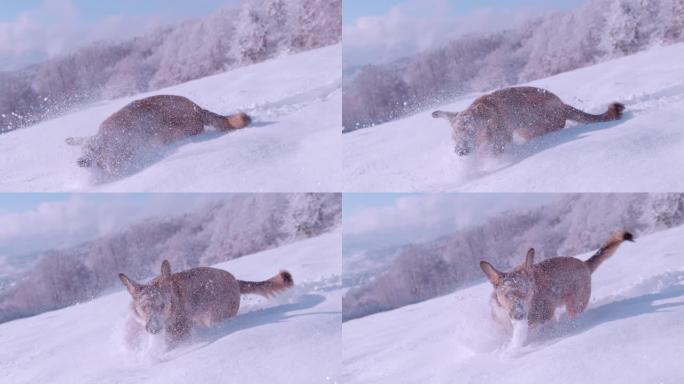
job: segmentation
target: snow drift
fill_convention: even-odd
[[[603,112],[611,101],[623,102],[627,109],[624,118],[617,122],[583,125],[568,123],[565,129],[509,148],[502,158],[459,158],[454,152],[450,125],[442,119],[433,119],[428,111],[400,120],[343,135],[343,177],[346,191],[403,191],[590,192],[668,191],[684,189],[684,180],[679,175],[684,159],[684,132],[681,128],[684,120],[684,43],[666,47],[658,47],[633,55],[529,83],[552,91],[566,103],[589,112]],[[459,111],[464,109],[479,95],[469,95],[456,102],[435,109]]]
[[[288,269],[294,277],[295,287],[270,300],[243,295],[239,315],[210,329],[195,332],[189,344],[164,353],[155,337],[149,336],[149,345],[139,351],[129,349],[123,344],[124,326],[129,310],[129,295],[124,290],[79,305],[0,325],[0,382],[17,384],[42,382],[59,383],[118,383],[125,382],[148,383],[226,382],[259,383],[332,383],[339,380],[341,339],[340,330],[341,292],[339,262],[340,252],[340,231],[216,265],[242,279],[260,280],[272,275],[281,269]]]
[[[349,383],[425,382],[436,383],[532,383],[543,382],[566,383],[589,382],[612,383],[681,383],[684,377],[681,357],[684,353],[684,339],[681,329],[684,312],[684,227],[678,227],[637,239],[636,243],[624,244],[613,257],[599,267],[592,277],[592,297],[589,307],[577,320],[569,321],[562,315],[560,322],[530,331],[528,343],[513,355],[504,348],[512,336],[497,332],[490,316],[489,299],[492,288],[487,281],[435,299],[343,323],[343,382]],[[576,256],[585,261],[592,253]]]

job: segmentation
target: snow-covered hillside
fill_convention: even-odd
[[[438,298],[343,323],[343,383],[575,383],[654,383],[673,384],[684,382],[684,369],[681,359],[684,354],[684,233],[682,226],[636,239],[636,243],[624,243],[613,257],[599,267],[592,277],[593,292],[589,307],[580,317],[572,322],[561,316],[561,321],[531,332],[528,344],[515,352],[505,349],[510,337],[497,332],[490,316],[489,298],[492,289],[488,281]],[[590,254],[577,256],[585,260]]]
[[[96,104],[85,109],[27,128],[0,135],[0,191],[152,191],[299,192],[324,192],[340,190],[341,64],[340,44],[291,56],[287,56],[153,92]],[[223,114],[243,110],[254,116],[254,124],[247,129],[227,134],[211,132],[183,141],[164,150],[155,163],[147,164],[140,172],[106,184],[96,183],[90,170],[76,167],[76,159],[81,156],[80,148],[67,146],[64,141],[69,136],[89,136],[96,133],[99,125],[105,118],[131,101],[155,94],[174,94],[188,97],[204,108]]]
[[[340,231],[332,233],[217,265],[243,280],[263,280],[283,269],[288,269],[294,277],[296,287],[270,300],[244,295],[238,316],[213,328],[196,332],[190,344],[164,354],[152,336],[148,347],[141,351],[128,350],[123,341],[125,319],[129,312],[129,294],[122,291],[82,304],[28,318],[0,324],[0,382],[17,384],[46,382],[55,383],[186,383],[190,381],[200,383],[333,383],[339,380],[341,339],[340,331],[341,297],[340,270]]]
[[[431,110],[400,120],[343,135],[343,175],[345,191],[526,191],[575,192],[668,191],[684,189],[684,180],[681,176],[684,157],[684,43],[666,47],[657,47],[637,54],[536,81],[529,84],[549,89],[567,103],[590,112],[602,113],[611,101],[622,101],[627,107],[626,116],[619,122],[585,125],[570,123],[561,131],[510,148],[501,159],[460,158],[454,153],[450,125],[444,120],[431,118]],[[433,108],[458,111],[464,109],[479,95],[471,95],[451,104]]]

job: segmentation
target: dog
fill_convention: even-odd
[[[247,127],[252,121],[250,116],[242,112],[226,116],[220,115],[204,109],[185,97],[172,95],[157,95],[132,102],[110,116],[100,125],[97,134],[91,137],[68,138],[64,141],[69,145],[82,147],[83,155],[77,161],[78,166],[87,168],[96,167],[103,171],[106,176],[124,176],[134,156],[144,151],[162,147],[178,140],[203,133],[206,126],[212,126],[223,132],[231,131]]]
[[[478,98],[465,110],[461,112],[434,111],[431,117],[447,119],[453,128],[452,137],[455,143],[455,152],[460,156],[469,155],[472,151],[496,156],[502,153],[508,143],[518,140],[527,140],[564,128],[567,119],[583,123],[593,123],[619,120],[625,108],[621,103],[613,102],[605,113],[598,115],[589,114],[564,103],[559,97],[547,90],[534,87],[512,87],[499,90]]]
[[[122,273],[117,275],[132,297],[131,309],[136,323],[150,334],[157,334],[164,330],[167,344],[171,348],[187,338],[191,329],[196,326],[207,327],[237,315],[240,304],[240,296],[246,294],[257,294],[268,298],[294,285],[292,275],[285,270],[266,281],[254,282],[237,280],[232,274],[224,270],[206,267],[194,268],[172,274],[169,260],[164,260],[161,265],[161,275],[155,278],[149,284],[142,284],[132,280]]]
[[[585,261],[571,257],[556,257],[534,264],[535,249],[531,247],[527,254],[524,263],[510,272],[501,272],[485,261],[480,261],[480,267],[494,288],[490,301],[494,320],[508,328],[515,322],[526,321],[528,326],[532,327],[540,325],[552,319],[557,308],[565,306],[568,318],[574,318],[584,311],[588,304],[591,293],[591,274],[605,261],[613,255],[623,241],[634,241],[633,235],[625,230],[614,234],[595,254]]]

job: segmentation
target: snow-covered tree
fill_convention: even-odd
[[[446,42],[441,46],[386,64],[371,66],[375,78],[369,79],[368,66],[357,70],[345,84],[344,91],[343,125],[346,131],[391,120],[469,92],[482,91],[525,82],[589,65],[612,58],[634,53],[657,44],[667,44],[684,40],[684,0],[589,0],[574,10],[550,14],[530,20],[506,31],[465,36]],[[387,80],[376,78],[383,75]],[[385,94],[392,96],[379,97]]]
[[[55,58],[21,71],[0,74],[0,132],[35,123],[45,118],[64,112],[78,104],[153,90],[225,71],[240,66],[259,62],[278,56],[338,43],[341,37],[341,15],[340,0],[244,0],[241,4],[227,6],[206,17],[160,28],[143,36],[121,42],[98,42],[80,49],[69,55]]]
[[[158,274],[160,262],[167,258],[177,270],[214,264],[325,233],[339,226],[341,218],[341,196],[337,194],[234,194],[180,216],[145,219],[118,233],[113,233],[72,248],[49,250],[34,256],[38,259],[17,280],[15,285],[0,292],[0,322],[21,316],[25,316],[91,299],[105,290],[118,285],[117,272],[124,272],[136,279],[145,279]]]
[[[394,308],[447,293],[459,287],[483,278],[479,265],[480,260],[485,259],[504,269],[511,269],[520,264],[529,248],[534,247],[537,252],[537,260],[558,256],[572,256],[598,249],[614,231],[625,229],[639,236],[677,226],[684,225],[684,194],[579,194],[566,196],[557,201],[537,208],[521,210],[511,210],[487,219],[482,223],[430,241],[396,247],[398,254],[372,278],[361,279],[344,295],[344,320]]]

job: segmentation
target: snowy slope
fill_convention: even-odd
[[[82,304],[28,318],[0,324],[0,383],[28,383],[228,383],[335,383],[340,376],[340,322],[341,317],[340,254],[340,236],[337,232],[223,263],[216,266],[230,271],[239,279],[262,280],[286,268],[291,271],[296,287],[270,300],[244,295],[238,316],[207,331],[197,332],[192,343],[167,353],[157,349],[154,337],[149,347],[141,351],[131,351],[123,345],[123,331],[130,300],[127,292],[122,291]]]
[[[149,93],[101,103],[73,113],[23,129],[0,135],[0,191],[67,191],[84,190],[107,191],[154,191],[295,192],[299,191],[316,192],[339,191],[341,106],[341,47],[337,45],[276,59]],[[150,164],[143,170],[126,178],[106,184],[95,183],[90,170],[78,168],[75,161],[80,155],[80,148],[66,146],[64,139],[71,136],[89,136],[96,133],[99,125],[105,118],[131,101],[155,94],[174,94],[188,97],[204,108],[223,114],[243,110],[253,115],[255,124],[247,129],[224,135],[212,131],[169,147],[156,163]]]
[[[561,74],[529,83],[551,90],[567,103],[590,112],[603,113],[610,101],[622,101],[627,107],[626,117],[618,122],[584,125],[569,122],[564,130],[514,146],[498,159],[461,158],[454,153],[450,126],[445,120],[432,118],[430,114],[433,109],[464,110],[478,95],[467,96],[456,102],[429,110],[404,119],[343,135],[343,178],[346,191],[521,191],[576,192],[661,191],[684,190],[684,179],[680,176],[684,161],[684,43],[665,47],[658,47],[630,56]]]
[[[531,332],[529,344],[513,354],[504,347],[511,337],[497,330],[490,317],[489,299],[491,284],[484,282],[439,298],[343,323],[343,383],[573,383],[655,383],[672,384],[684,382],[684,367],[681,361],[684,351],[684,226],[637,239],[637,243],[626,243],[592,275],[593,292],[589,308],[572,323],[561,315],[561,322]],[[577,256],[585,260],[590,254]]]

